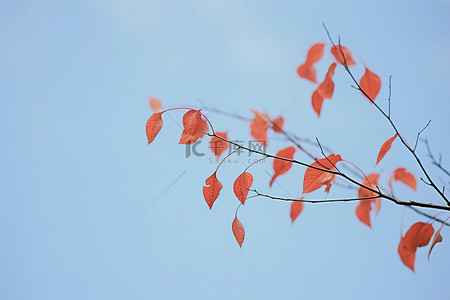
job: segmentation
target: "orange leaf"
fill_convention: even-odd
[[[362,90],[366,93],[369,98],[370,101],[374,101],[380,90],[381,86],[381,80],[379,76],[371,71],[366,67],[365,72],[363,76],[360,81],[360,86]]]
[[[210,208],[211,209],[215,201],[219,195],[220,191],[223,187],[221,183],[219,181],[216,176],[216,172],[214,172],[211,176],[206,179],[205,184],[208,185],[203,187],[203,194],[206,202]]]
[[[308,167],[305,172],[303,183],[303,193],[309,193],[318,189],[325,184],[327,186],[326,191],[328,193],[334,181],[335,176],[334,174]],[[311,164],[311,166],[323,169],[331,170],[335,170],[334,166],[337,162],[342,160],[340,155],[331,154],[326,158],[320,159]]]
[[[182,124],[183,122],[184,131],[185,129],[186,133],[194,137],[201,128],[202,124],[202,122],[201,114],[200,110],[189,110],[183,117]]]
[[[269,119],[267,115],[256,110],[252,110],[253,114],[254,113],[255,117],[251,124],[250,123],[251,134],[254,139],[262,144],[264,144],[264,142],[267,146],[267,132],[269,125],[268,121]]]
[[[244,228],[242,224],[237,218],[236,215],[232,223],[232,230],[237,242],[238,243],[241,248],[245,237],[245,232]]]
[[[345,47],[343,46],[336,45],[331,48],[331,52],[335,58],[338,63],[344,64],[344,61],[346,62],[348,66],[351,66],[356,64],[352,58],[351,52]],[[344,57],[342,56],[343,54],[344,56]]]
[[[377,190],[379,175],[380,174],[372,173],[374,174],[369,174],[365,179],[364,177],[363,185],[373,189],[376,190]],[[377,196],[378,195],[362,187],[360,187],[358,191],[358,197],[361,198]]]
[[[196,133],[195,135],[191,135],[187,133],[185,129],[183,130],[182,135],[180,139],[179,144],[191,144],[198,140],[199,138],[203,137],[204,133],[201,131],[207,132],[208,130],[208,126],[206,121],[202,119],[200,119],[200,128]]]
[[[371,205],[373,202],[375,205],[375,215],[377,215],[380,209],[381,204],[381,200],[379,198],[370,199],[360,200],[360,202],[356,209],[356,214],[359,220],[371,227],[370,216],[370,212],[372,208]],[[374,173],[369,175],[363,180],[363,185],[373,189],[377,190],[378,181],[379,177],[379,174]],[[372,197],[377,196],[377,194],[362,187],[360,187],[358,191],[358,197],[361,198]]]
[[[251,186],[253,181],[253,177],[250,173],[246,172],[244,172],[235,180],[233,188],[234,192],[236,196],[242,204],[244,204],[248,194],[248,192]]]
[[[291,205],[290,211],[290,215],[292,222],[293,223],[302,211],[304,206],[304,203],[299,201],[293,201]],[[302,200],[304,198],[301,198],[298,200]]]
[[[318,62],[322,57],[323,55],[325,43],[316,43],[310,48],[308,52],[306,61],[310,63],[311,64]]]
[[[336,63],[332,63],[329,68],[326,75],[324,80],[319,86],[317,90],[322,97],[324,98],[331,99],[334,91],[334,83],[332,79],[336,67]]]
[[[282,131],[283,126],[284,122],[284,118],[282,117],[277,117],[279,118],[275,118],[272,122],[272,129],[275,131],[273,132],[281,133]]]
[[[389,185],[392,192],[392,180],[399,181],[400,181],[412,188],[415,192],[416,190],[417,183],[415,178],[414,175],[406,171],[406,169],[402,167],[403,168],[397,168],[391,175],[389,181]]]
[[[415,256],[416,248],[411,246],[409,243],[407,243],[404,237],[401,237],[401,239],[398,248],[398,253],[404,265],[411,269],[414,273]]]
[[[286,161],[279,159],[274,159],[273,167],[274,171],[274,174],[269,184],[270,188],[271,187],[273,183],[278,176],[283,174],[287,172],[291,167],[292,166],[292,162]],[[276,156],[279,157],[290,159],[292,160],[294,154],[296,150],[294,147],[290,146],[277,152]]]
[[[148,120],[146,124],[146,132],[148,140],[148,145],[152,142],[163,126],[163,123],[161,115],[162,115],[162,111],[158,113],[154,113]]]
[[[434,232],[432,225],[428,223],[418,222],[413,224],[410,228],[406,233],[404,237],[402,237],[398,247],[398,252],[404,264],[408,267],[414,272],[415,254],[417,247],[421,247],[426,246],[429,242]]]
[[[162,109],[162,105],[160,101],[160,100],[153,98],[149,98],[149,103],[151,107],[154,112],[160,112]]]
[[[320,116],[321,110],[322,105],[324,100],[324,97],[320,95],[317,88],[314,92],[313,92],[312,97],[312,104],[313,108],[318,115],[319,116]]]
[[[386,141],[381,147],[379,153],[377,157],[377,163],[375,164],[378,164],[390,149],[393,141],[394,141],[397,136],[397,134],[395,134],[395,135]]]
[[[311,81],[311,82],[316,83],[316,71],[314,65],[308,62],[305,62],[305,63],[299,66],[297,70],[297,74],[302,78],[304,78]]]
[[[434,247],[437,243],[439,243],[443,241],[443,239],[440,233],[441,229],[443,228],[444,224],[442,224],[438,230],[437,230],[435,234],[431,245],[428,254],[428,260],[429,260],[431,252]],[[447,219],[446,222],[448,219],[447,217]]]
[[[297,72],[300,77],[307,79],[315,83],[316,83],[316,72],[315,68],[313,64],[320,60],[323,54],[324,47],[324,43],[317,43],[312,46],[309,50],[307,55],[306,62],[298,67]]]
[[[371,227],[370,214],[371,208],[372,210],[370,201],[366,200],[361,200],[355,211],[356,215],[360,221],[364,223],[368,226]]]
[[[228,143],[215,136],[214,135],[211,139],[210,144],[210,148],[216,157],[220,157],[220,156],[228,147]],[[225,139],[227,139],[227,132],[215,132],[216,135]]]

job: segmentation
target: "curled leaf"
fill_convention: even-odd
[[[293,223],[302,211],[304,206],[304,203],[300,201],[293,201],[291,204],[290,211],[290,215],[292,223]],[[304,199],[302,198],[298,199],[300,200]]]
[[[394,141],[397,136],[397,134],[394,135],[394,136],[389,139],[384,143],[383,144],[380,149],[379,153],[377,157],[377,163],[375,164],[378,164],[390,149],[393,141]]]
[[[444,224],[445,223],[443,223],[436,232],[433,238],[433,240],[428,253],[428,260],[429,260],[431,252],[436,244],[442,242],[443,240],[443,239],[440,233],[442,228],[443,228]],[[447,217],[447,219],[446,222],[448,219]]]
[[[203,194],[206,202],[210,208],[211,209],[216,199],[218,198],[220,191],[223,187],[219,180],[218,180],[216,176],[216,172],[214,172],[211,176],[207,178],[205,182],[206,186],[203,187]]]
[[[163,123],[161,115],[162,115],[162,111],[158,113],[154,113],[148,120],[146,124],[146,133],[148,140],[148,145],[152,142],[163,126]]]
[[[374,101],[380,90],[381,86],[381,80],[379,76],[371,71],[366,67],[365,72],[359,83],[362,90],[366,93],[369,98],[370,101]]]
[[[429,242],[434,232],[432,225],[428,223],[418,222],[411,226],[409,230],[406,232],[405,236],[401,238],[398,248],[398,252],[401,259],[404,264],[414,272],[415,257],[415,253],[417,248],[426,246]]]
[[[245,201],[247,197],[248,193],[253,181],[253,177],[250,173],[246,172],[243,172],[235,181],[233,187],[234,192],[236,196],[242,204],[245,204]]]
[[[269,184],[270,188],[271,187],[273,183],[278,176],[283,174],[287,172],[291,167],[292,166],[292,162],[279,159],[274,159],[273,165],[274,173],[274,174]],[[294,154],[296,150],[294,147],[290,146],[277,152],[276,156],[279,157],[290,159],[292,160]]]
[[[392,180],[399,181],[400,181],[412,188],[415,192],[416,191],[417,183],[415,178],[413,174],[409,173],[405,168],[401,167],[402,168],[397,168],[391,175],[389,181],[389,185],[391,192],[392,190]]]
[[[242,224],[237,218],[236,215],[232,223],[232,231],[234,235],[236,240],[241,248],[245,237],[245,232],[244,228]]]

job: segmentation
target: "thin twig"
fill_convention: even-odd
[[[423,129],[419,131],[416,138],[415,145],[413,149],[413,151],[415,151],[417,147],[420,135],[429,125],[431,122],[431,120],[429,120],[427,124],[422,128]]]
[[[441,162],[442,158],[441,154],[439,157],[439,161],[437,161],[432,153],[431,149],[429,145],[428,140],[424,139],[426,140],[422,140],[425,144],[427,149],[428,155],[431,159],[432,160],[432,164],[436,166],[447,175],[450,177],[450,172],[442,166]]]
[[[447,198],[437,186],[434,182],[425,168],[422,163],[420,159],[412,148],[409,147],[407,142],[402,136],[391,118],[380,106],[376,104],[372,98],[367,94],[365,90],[363,90],[346,63],[345,56],[344,54],[344,63],[343,66],[356,86],[357,86],[359,91],[366,97],[367,97],[376,108],[388,121],[395,132],[399,137],[401,142],[412,155],[430,184],[429,184],[439,195],[446,203],[450,208],[450,202]],[[336,46],[327,29],[325,25],[323,25],[331,42],[334,48]],[[339,47],[341,47],[340,44],[340,38],[339,41]],[[342,48],[341,53],[343,54]]]
[[[246,150],[253,153],[261,155],[267,157],[286,161],[301,165],[310,168],[339,176],[354,184],[378,195],[377,197],[383,198],[393,202],[399,205],[410,206],[414,206],[428,208],[450,211],[450,207],[448,206],[437,205],[432,203],[425,203],[413,201],[403,201],[389,195],[382,193],[378,188],[374,189],[358,182],[347,175],[343,173],[336,171],[324,168],[317,167],[311,164],[296,160],[265,153],[243,146],[224,138],[214,134],[206,133],[208,136],[215,137],[224,141],[232,145],[238,146],[242,149]]]

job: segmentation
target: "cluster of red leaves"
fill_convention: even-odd
[[[303,180],[303,195],[317,190],[323,186],[328,195],[338,172],[335,164],[343,160],[339,154],[332,154],[325,158],[317,159],[311,163],[305,172]],[[430,223],[416,222],[401,238],[398,247],[398,254],[405,265],[414,272],[416,248],[428,245],[435,230]],[[375,209],[374,216],[378,214],[381,207],[380,190],[378,186],[380,174],[372,173],[365,177],[358,191],[359,203],[355,211],[357,218],[371,228],[371,219],[372,203]],[[189,109],[182,118],[183,130],[179,144],[191,144],[201,138],[208,129],[208,124],[200,110]],[[284,118],[280,117],[272,119],[265,113],[253,109],[254,118],[250,125],[250,133],[253,138],[263,145],[267,145],[267,133],[269,128],[278,133],[283,133]],[[315,112],[320,116],[324,99],[331,99],[334,92],[334,86],[333,77],[337,64],[333,62],[329,67],[324,79],[316,88],[312,95],[312,105]],[[319,43],[314,45],[308,50],[306,61],[296,69],[299,76],[317,84],[315,64],[323,57],[325,43]],[[277,178],[290,170],[296,149],[292,146],[278,151],[273,162],[274,173],[269,183],[270,188]],[[146,132],[149,144],[153,141],[163,126],[162,115],[162,104],[158,99],[150,98],[149,103],[154,113],[148,120],[146,126]],[[378,75],[365,67],[365,72],[359,83],[359,89],[370,101],[374,101],[381,88],[381,81]],[[234,180],[233,189],[235,195],[243,206],[248,198],[248,194],[253,182],[253,175],[247,172],[248,168]],[[203,193],[205,201],[211,210],[223,187],[217,176],[217,170],[206,179]],[[415,177],[404,168],[400,167],[392,172],[389,178],[389,188],[392,194],[392,181],[400,181],[415,191],[417,184]],[[215,156],[219,157],[229,147],[227,132],[216,132],[210,141],[210,147]],[[331,47],[331,52],[337,62],[347,68],[356,64],[352,57],[351,52],[345,47],[340,45]],[[232,225],[232,231],[238,244],[241,248],[245,237],[245,231],[242,223],[238,220],[236,212]],[[301,197],[296,201],[292,201],[290,209],[291,222],[294,222],[303,210],[304,204]],[[377,157],[376,165],[384,158],[398,134],[397,133],[382,144]],[[435,245],[443,240],[440,234],[443,224],[435,234],[428,253],[428,258]]]
[[[317,115],[320,117],[323,101],[332,98],[334,90],[333,76],[336,68],[336,63],[332,63],[329,67],[324,79],[322,83],[320,83],[312,94],[311,100],[312,106]],[[305,62],[297,68],[297,72],[300,77],[308,80],[316,84],[316,70],[314,64],[318,62],[323,56],[325,44],[323,43],[317,43],[310,48]],[[359,82],[361,90],[372,102],[378,94],[381,87],[381,81],[378,75],[374,73],[365,66],[365,72]],[[337,62],[347,67],[352,66],[356,64],[352,57],[351,52],[344,46],[340,45],[331,47],[331,52]]]

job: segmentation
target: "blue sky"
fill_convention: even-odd
[[[449,261],[448,230],[443,230],[444,243],[436,246],[429,264],[426,259],[427,249],[418,249],[415,275],[402,264],[397,254],[402,209],[385,201],[371,231],[354,217],[355,203],[307,206],[296,222],[290,225],[289,204],[258,198],[250,200],[238,213],[247,233],[242,249],[237,246],[230,228],[238,202],[231,189],[234,180],[246,167],[245,163],[225,165],[217,173],[224,187],[211,212],[203,200],[202,187],[217,165],[209,162],[210,156],[185,158],[185,148],[179,145],[181,111],[164,115],[164,128],[152,144],[148,147],[144,129],[151,112],[146,99],[150,96],[161,99],[165,107],[201,107],[202,103],[251,117],[250,109],[259,109],[273,115],[283,113],[287,130],[311,139],[316,138],[368,173],[380,171],[386,180],[391,170],[402,165],[419,177],[420,171],[398,142],[378,167],[373,166],[380,145],[394,133],[387,123],[355,89],[341,67],[335,70],[336,90],[332,100],[325,102],[320,120],[310,106],[310,96],[315,87],[295,74],[311,44],[328,41],[321,22],[351,50],[357,61],[354,71],[358,79],[363,73],[363,63],[381,76],[383,84],[377,103],[386,108],[387,78],[392,75],[392,115],[406,139],[413,142],[418,131],[431,119],[431,124],[425,133],[436,153],[442,153],[444,165],[448,165],[448,101],[450,73],[449,1],[317,1],[313,2],[297,1],[115,1],[96,0],[90,1],[0,1],[0,137],[2,149],[0,160],[0,299],[272,299],[297,298],[320,299],[445,299]],[[299,197],[304,169],[294,168],[269,189],[272,161],[251,167],[256,189],[285,197]],[[218,131],[227,130],[232,139],[250,140],[247,123],[209,112],[205,112]],[[420,183],[416,194],[399,184],[395,193],[407,199],[440,203],[432,191]],[[422,144],[418,151],[438,183],[449,181],[428,162]],[[271,133],[268,151],[275,154],[286,142]],[[328,49],[317,68],[322,79],[332,59]],[[425,219],[407,209],[403,227]],[[354,196],[356,192],[333,187],[330,197]],[[310,195],[317,199],[324,198],[323,190]],[[198,147],[208,153],[205,143]],[[299,152],[295,157],[307,161]]]

